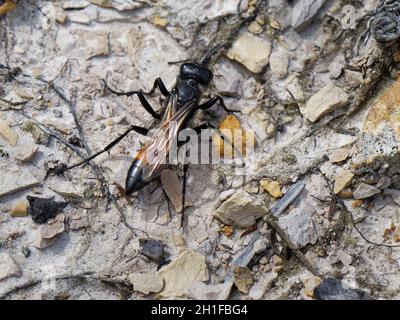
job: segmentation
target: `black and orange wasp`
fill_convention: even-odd
[[[66,166],[57,173],[62,173],[73,168],[87,163],[91,160],[103,153],[109,150],[118,143],[132,131],[134,131],[142,135],[150,135],[151,140],[142,147],[133,160],[128,170],[125,185],[125,193],[128,195],[140,190],[151,181],[160,176],[161,172],[165,167],[165,160],[168,155],[172,141],[177,138],[180,132],[188,126],[189,119],[199,110],[209,109],[218,102],[226,112],[235,112],[227,108],[222,97],[218,95],[201,104],[200,101],[200,96],[204,88],[207,87],[213,78],[213,73],[207,68],[197,63],[185,63],[181,65],[175,86],[169,92],[160,77],[154,81],[152,89],[148,92],[142,91],[144,90],[124,92],[117,91],[109,86],[106,80],[104,80],[105,87],[112,93],[119,96],[130,96],[137,95],[143,108],[156,119],[160,122],[155,126],[152,136],[149,129],[135,125],[131,125],[126,131],[100,151],[77,163],[68,167]],[[165,98],[161,110],[161,114],[157,113],[146,99],[144,95],[152,95],[157,88]],[[204,129],[215,128],[209,123],[205,123],[192,129],[198,134]],[[184,208],[187,166],[188,165],[184,165],[183,188],[183,199],[182,208]],[[176,124],[171,127],[171,123]]]

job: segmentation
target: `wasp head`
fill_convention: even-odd
[[[212,72],[208,69],[196,63],[185,63],[181,65],[180,70],[180,75],[181,79],[185,80],[188,79],[193,79],[202,85],[208,85],[211,80],[212,80],[213,76]]]

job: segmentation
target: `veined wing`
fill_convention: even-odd
[[[139,152],[136,159],[141,161],[141,165],[143,170],[143,179],[148,181],[157,176],[163,168],[168,165],[168,158],[171,148],[177,146],[178,136],[180,131],[194,110],[197,104],[196,100],[191,101],[186,104],[176,111],[176,95],[173,95],[170,107],[166,109],[166,113],[162,122],[155,128],[150,141]]]

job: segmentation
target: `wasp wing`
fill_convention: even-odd
[[[167,106],[165,115],[159,125],[155,127],[150,141],[139,151],[134,161],[140,161],[140,165],[142,170],[142,179],[145,181],[150,181],[159,175],[162,170],[169,164],[169,156],[171,150],[177,150],[179,132],[184,126],[189,117],[191,116],[197,105],[197,100],[189,101],[177,111],[177,98],[175,94],[172,94],[169,100],[169,104]]]

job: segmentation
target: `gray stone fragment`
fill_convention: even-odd
[[[301,31],[310,23],[318,11],[324,4],[327,0],[298,0],[292,10],[292,19],[291,24],[296,30]]]
[[[274,51],[273,51],[270,57],[269,61],[271,69],[272,74],[278,79],[283,79],[287,74],[289,63],[289,57],[288,52],[280,48]]]
[[[336,86],[332,82],[321,89],[309,99],[304,109],[301,111],[305,118],[312,122],[316,122],[320,118],[328,113],[340,108],[344,106],[348,103],[349,97],[347,93],[342,89]]]
[[[279,224],[288,234],[290,238],[299,248],[303,247],[309,243],[314,244],[317,240],[317,234],[314,228],[313,222],[311,216],[311,212],[304,211],[298,208],[295,208],[290,212],[286,215],[279,218]]]
[[[361,183],[356,189],[353,193],[353,197],[356,199],[365,199],[371,197],[376,194],[380,193],[381,191],[377,188],[373,186],[369,185],[365,183]]]
[[[21,170],[17,172],[5,172],[0,175],[0,197],[4,196],[35,186],[37,186],[40,182],[28,172],[24,170],[25,171]]]
[[[389,189],[385,189],[383,193],[385,195],[390,196],[395,203],[400,206],[400,191],[395,189],[391,189],[387,188]]]
[[[143,239],[139,239],[140,248],[141,254],[142,254],[148,258],[156,262],[159,262],[162,258],[164,254],[164,246],[162,242],[162,241],[154,239],[148,238],[141,238]]]
[[[20,270],[18,266],[13,259],[9,253],[5,252],[1,252],[0,255],[0,281],[10,277],[19,275],[20,274]]]
[[[388,188],[391,184],[391,179],[389,177],[383,176],[381,176],[376,185],[377,188],[383,190],[381,189],[385,189]]]
[[[149,274],[135,273],[131,273],[129,276],[129,280],[132,285],[134,290],[137,291],[144,293],[144,294],[148,294],[153,292],[156,293],[160,292],[162,290],[164,286],[164,282],[163,277],[157,274]]]

